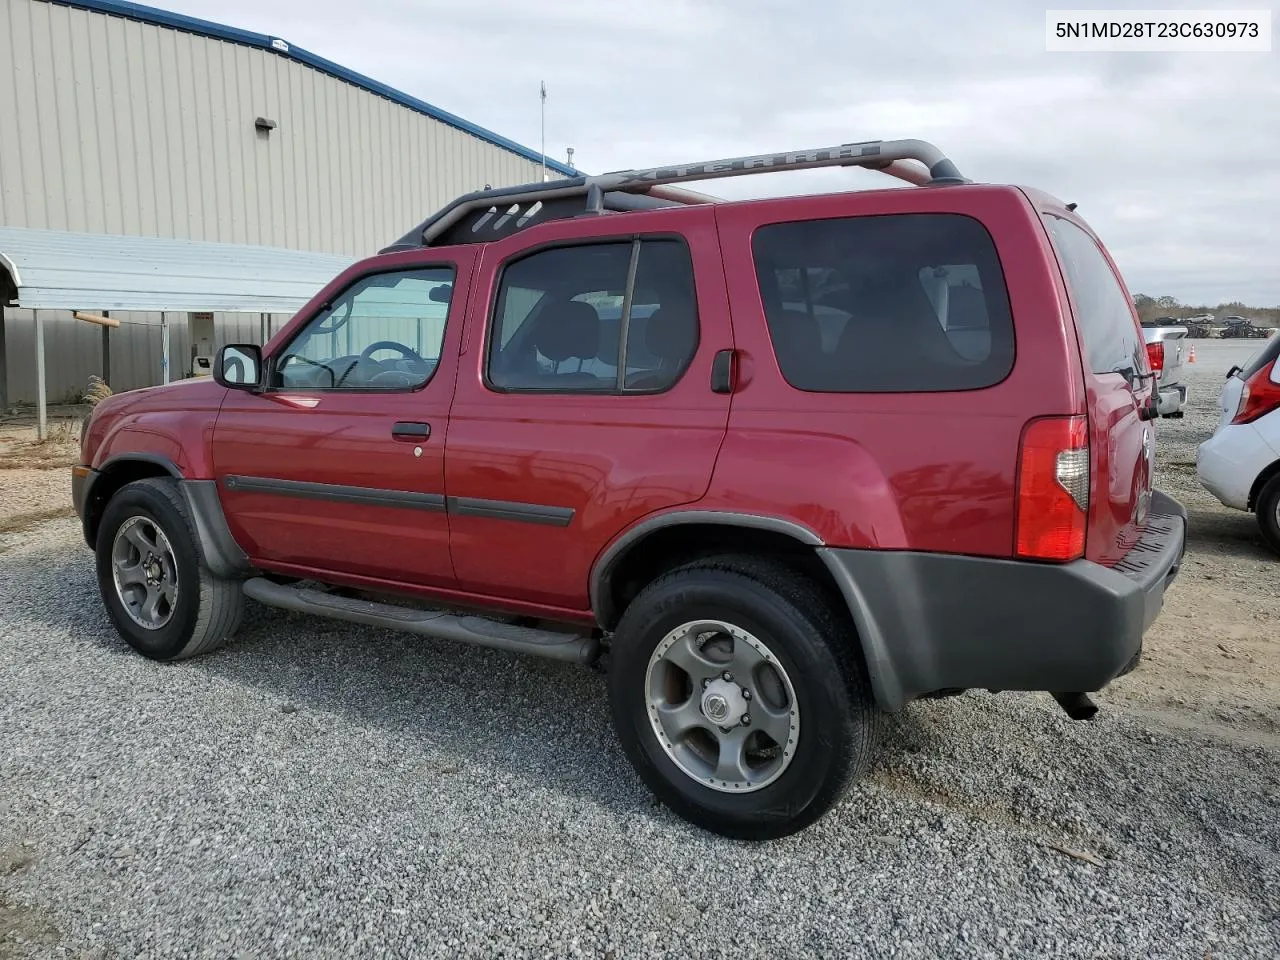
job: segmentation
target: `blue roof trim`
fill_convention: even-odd
[[[47,0],[55,4],[123,17],[226,41],[264,49],[299,62],[449,125],[536,163],[544,160],[540,153],[493,132],[469,122],[454,114],[297,47],[285,40],[122,0]],[[565,164],[547,157],[546,164],[548,169],[566,176],[575,176],[581,173]]]

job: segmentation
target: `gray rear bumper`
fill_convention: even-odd
[[[1161,386],[1158,391],[1157,402],[1158,413],[1162,417],[1180,415],[1186,404],[1187,394],[1186,386],[1179,384],[1170,386]]]
[[[912,552],[823,548],[818,551],[837,581],[856,621],[879,705],[894,711],[913,698],[937,690],[974,688],[1060,692],[1095,692],[1137,664],[1144,634],[1161,609],[1166,588],[1179,571],[1185,546],[1186,510],[1172,498],[1156,492],[1144,534],[1122,561],[1111,568],[1085,560],[1056,564]]]

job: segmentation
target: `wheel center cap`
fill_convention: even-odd
[[[718,678],[705,689],[701,702],[701,710],[707,718],[717,725],[723,727],[733,726],[741,722],[741,718],[747,711],[748,702],[744,697],[740,688],[737,684]]]
[[[146,566],[146,576],[149,581],[153,583],[158,582],[163,578],[163,569],[161,564],[158,559],[151,558]]]
[[[704,700],[703,707],[704,713],[712,720],[718,722],[722,722],[728,717],[729,707],[728,703],[723,696],[716,694],[707,696]]]

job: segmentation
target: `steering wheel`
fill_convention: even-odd
[[[295,360],[313,369],[304,379],[309,382],[304,385],[314,388],[321,388],[322,384],[320,378],[327,373],[330,387],[336,386],[334,370],[326,364],[315,361],[300,354],[286,354],[281,357],[277,367],[283,380],[283,374],[290,360]]]
[[[425,363],[422,357],[410,347],[394,341],[385,340],[372,343],[365,347],[359,357],[364,360],[370,360],[373,353],[383,349],[389,349],[398,352],[406,359]]]
[[[405,388],[411,388],[421,383],[420,379],[402,371],[397,370],[381,371],[369,379],[369,386],[381,386]]]

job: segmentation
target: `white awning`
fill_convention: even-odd
[[[87,310],[187,311],[293,314],[329,281],[353,262],[354,258],[269,247],[145,237],[135,237],[0,227],[0,268],[6,270],[16,290],[16,306],[32,309]],[[0,294],[9,285],[0,275]]]

